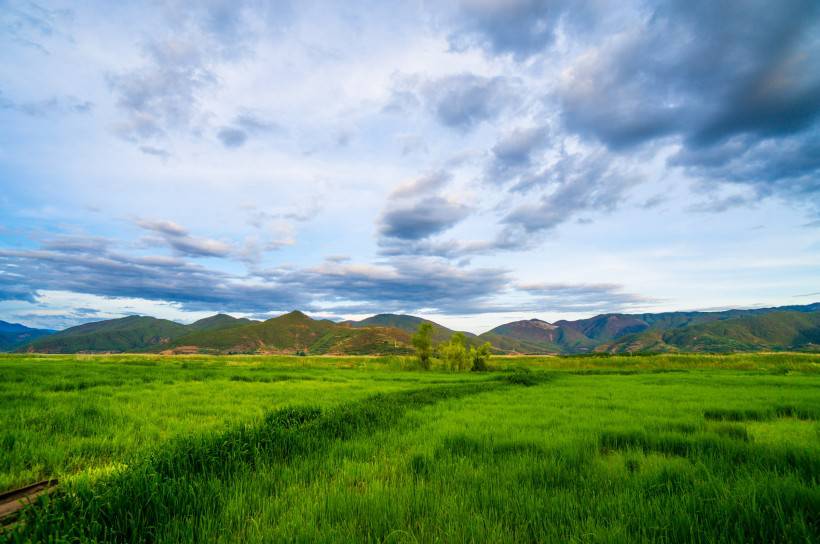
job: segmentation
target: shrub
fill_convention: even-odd
[[[448,367],[453,370],[465,370],[472,367],[471,352],[467,350],[466,342],[466,338],[463,333],[457,332],[451,337],[450,341],[440,347],[440,353],[443,360]]]
[[[417,331],[412,338],[412,344],[415,349],[419,364],[424,369],[429,369],[431,365],[432,345],[432,341],[433,325],[427,322],[422,322]]]
[[[489,359],[492,345],[488,342],[486,342],[477,348],[471,347],[470,352],[470,358],[472,362],[472,371],[484,371],[488,370],[487,362]]]

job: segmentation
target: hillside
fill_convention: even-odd
[[[359,321],[346,321],[341,323],[355,328],[368,327],[388,327],[398,329],[406,332],[411,335],[417,331],[420,323],[430,323],[433,327],[433,340],[434,344],[439,344],[448,341],[455,331],[432,321],[410,315],[398,314],[379,314]],[[469,344],[478,345],[477,336],[471,333],[463,332]]]
[[[435,345],[447,341],[455,331],[416,316],[391,314],[379,314],[360,321],[334,322],[327,320],[315,320],[300,312],[295,311],[263,322],[219,314],[186,325],[146,316],[134,316],[82,325],[30,341],[31,335],[20,341],[19,335],[10,349],[52,353],[100,352],[249,353],[380,354],[412,353],[411,336],[422,322],[433,324]],[[501,325],[478,336],[466,333],[467,341],[474,345],[489,341],[496,352],[530,354],[574,354],[595,352],[742,351],[769,349],[815,349],[820,303],[803,306],[710,312],[669,312],[653,314],[604,314],[574,321],[562,320],[551,323],[537,319],[522,320]],[[6,329],[19,333],[21,325],[5,324]]]
[[[22,350],[49,353],[106,352],[138,351],[154,345],[167,343],[174,338],[181,336],[187,332],[186,326],[172,321],[145,316],[130,316],[123,318],[89,323],[70,328],[40,339],[20,348]]]
[[[22,345],[41,337],[53,334],[56,331],[45,329],[39,329],[27,327],[23,325],[14,323],[10,323],[0,320],[0,352],[11,351]]]
[[[251,323],[248,319],[238,319],[222,314],[197,321],[190,325],[179,324],[173,321],[146,316],[133,316],[84,324],[61,331],[17,347],[21,351],[33,351],[47,353],[106,352],[129,352],[150,350],[158,346],[168,345],[175,339],[189,334],[193,331],[216,331]]]
[[[661,331],[653,331],[625,336],[618,341],[600,347],[599,350],[614,353],[637,352],[727,352],[773,350],[820,350],[820,312],[810,312],[786,311],[743,316],[719,320]]]
[[[565,325],[552,324],[538,319],[530,319],[504,324],[478,336],[483,341],[489,341],[496,348],[504,351],[518,353],[577,353],[591,350],[594,345],[594,342],[572,327]]]
[[[537,354],[541,353],[570,354],[623,349],[627,351],[666,351],[678,348],[666,345],[665,338],[672,338],[670,331],[683,331],[695,326],[713,324],[745,317],[754,318],[787,311],[797,315],[804,315],[820,310],[820,302],[809,305],[711,312],[673,312],[634,314],[604,314],[585,319],[572,321],[562,320],[550,323],[535,319],[507,323],[479,336],[479,338],[489,341],[498,349],[513,353]],[[727,341],[724,345],[714,339],[715,350],[734,351],[734,343]],[[719,337],[721,333],[713,332],[712,337]],[[631,343],[630,349],[620,347]],[[761,344],[767,343],[760,339]]]
[[[298,310],[261,322],[215,331],[201,331],[182,336],[163,348],[177,352],[229,353],[288,353],[331,354],[410,353],[409,334],[399,329],[387,327],[371,327],[357,328],[335,323],[328,320],[314,320]]]
[[[220,313],[206,318],[201,319],[190,324],[188,328],[193,331],[212,331],[225,329],[259,322],[245,318],[238,318],[225,314]]]

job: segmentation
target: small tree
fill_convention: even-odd
[[[424,369],[429,369],[431,365],[432,345],[432,338],[433,328],[432,324],[423,321],[419,326],[417,331],[412,338],[412,344],[415,348],[420,366]]]
[[[440,349],[442,357],[448,367],[454,370],[464,370],[470,368],[470,353],[467,349],[465,334],[457,331],[450,339],[447,343],[442,345]]]
[[[486,342],[477,348],[471,346],[470,352],[470,356],[472,363],[472,371],[487,371],[487,362],[490,356],[492,345],[488,342]]]

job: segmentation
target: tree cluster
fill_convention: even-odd
[[[477,348],[473,346],[468,346],[467,338],[463,333],[457,332],[452,335],[448,342],[441,344],[436,351],[433,345],[433,325],[425,322],[420,324],[417,331],[412,338],[412,343],[416,351],[417,359],[421,368],[429,370],[432,366],[434,352],[443,366],[453,371],[484,371],[488,368],[487,363],[491,353],[491,344],[486,342]]]

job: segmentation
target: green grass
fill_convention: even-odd
[[[31,427],[6,415],[31,404],[31,414],[62,405],[50,426],[32,427],[27,452],[53,447],[55,458],[85,441],[106,438],[119,446],[103,458],[74,449],[75,465],[59,465],[58,474],[74,474],[54,497],[25,513],[25,523],[5,535],[10,541],[67,540],[193,542],[339,541],[344,542],[538,541],[617,542],[812,542],[820,539],[820,356],[779,355],[535,358],[492,358],[493,373],[418,372],[398,358],[176,357],[0,358],[2,437]],[[102,406],[118,415],[112,422],[95,414]],[[179,395],[187,387],[202,388],[198,395]],[[201,410],[210,415],[203,423],[192,414]],[[24,465],[9,465],[9,479]],[[142,428],[158,418],[164,423]],[[143,437],[129,442],[129,432]]]
[[[228,428],[233,425],[258,419],[267,412],[286,405],[309,404],[323,407],[349,400],[359,399],[376,392],[403,389],[428,381],[460,379],[460,376],[402,373],[400,380],[389,379],[393,373],[373,371],[396,363],[394,359],[341,358],[330,361],[316,358],[275,357],[166,357],[142,355],[74,356],[1,355],[0,363],[0,492],[48,477],[63,477],[88,468],[102,468],[120,463],[141,452],[173,437]]]

